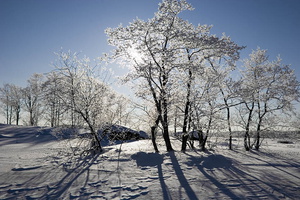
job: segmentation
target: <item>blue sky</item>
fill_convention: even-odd
[[[0,0],[0,87],[4,83],[12,83],[22,86],[26,85],[26,80],[34,73],[44,73],[52,70],[51,64],[56,58],[53,52],[58,52],[61,48],[78,52],[93,59],[112,49],[107,44],[104,30],[108,27],[117,27],[121,22],[124,26],[137,17],[145,20],[152,18],[157,9],[160,0],[45,0]],[[237,44],[248,46],[242,51],[241,58],[247,57],[252,50],[258,48],[267,49],[272,61],[280,53],[284,63],[292,66],[300,80],[300,0],[188,0],[196,10],[183,12],[181,17],[195,24],[205,24],[214,25],[212,32],[220,36],[224,32],[232,38]],[[113,64],[114,71],[120,70]]]

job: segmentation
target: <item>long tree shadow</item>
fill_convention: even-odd
[[[299,173],[295,174],[290,173],[289,171],[285,170],[285,168],[295,168],[299,169],[300,167],[300,165],[299,160],[295,160],[290,158],[288,159],[269,153],[264,152],[260,151],[259,152],[255,151],[250,152],[254,155],[247,155],[247,156],[257,160],[258,161],[263,163],[261,164],[243,164],[250,166],[250,165],[257,166],[267,166],[275,168],[291,176],[300,180],[300,178]],[[263,159],[260,157],[267,157],[271,159],[272,160],[267,159]],[[278,163],[279,161],[283,163]]]
[[[165,156],[158,154],[160,153],[151,153],[139,152],[131,156],[132,158],[132,159],[136,160],[137,166],[142,167],[153,166],[153,167],[157,166],[160,184],[162,189],[163,197],[164,200],[170,200],[172,199],[167,185],[166,184],[164,180],[164,177],[162,169],[163,157]]]
[[[252,197],[254,197],[258,198],[258,196],[266,197],[269,199],[275,199],[282,198],[284,195],[285,199],[286,197],[290,199],[295,199],[299,196],[299,192],[297,195],[290,193],[291,192],[286,189],[291,186],[290,185],[277,176],[269,173],[265,174],[263,173],[259,173],[258,171],[251,173],[245,171],[247,170],[241,170],[237,168],[234,167],[232,170],[233,174],[237,177],[242,177],[245,179],[240,181],[245,184],[246,184],[246,180],[250,181],[252,183],[252,187],[257,189],[255,190],[250,188],[249,186],[247,191],[248,191]],[[257,194],[257,190],[260,191],[261,194]]]
[[[250,169],[247,170],[251,170],[251,173],[246,172],[246,170],[241,170],[237,168],[234,168],[235,172],[258,182],[257,186],[261,188],[269,197],[276,199],[278,198],[274,193],[280,194],[291,199],[295,199],[300,195],[298,187],[300,181],[299,170],[299,162],[293,159],[289,159],[269,153],[252,151],[246,155],[253,161],[250,163],[239,163],[240,166]],[[262,166],[265,170],[261,171]],[[273,191],[271,195],[269,191]],[[240,152],[234,152],[237,153],[242,153]],[[264,188],[261,187],[263,184]],[[268,190],[265,189],[268,188]]]
[[[173,167],[177,176],[178,180],[179,181],[182,188],[184,188],[185,191],[190,200],[198,199],[194,191],[191,187],[182,170],[180,166],[177,158],[174,152],[174,151],[169,152],[169,153]]]
[[[78,196],[72,196],[70,192],[70,194],[66,194],[66,192],[74,185],[72,184],[76,181],[84,183],[83,184],[81,188],[85,188],[85,187],[89,180],[90,168],[98,158],[101,154],[97,154],[95,155],[89,155],[82,158],[77,161],[74,161],[73,165],[70,166],[66,165],[68,166],[61,165],[63,169],[66,172],[68,172],[55,182],[53,182],[49,185],[47,185],[47,189],[44,194],[39,196],[38,198],[41,199],[56,199],[75,198],[80,198],[85,196],[89,194],[82,193],[80,192],[76,194]],[[85,180],[80,178],[79,180],[79,177],[86,173],[86,175]],[[45,173],[41,173],[39,178],[44,178],[45,180]],[[33,179],[33,180],[27,182],[35,182],[35,181],[39,176]],[[51,171],[48,173],[53,174]],[[57,177],[54,178],[57,179]]]
[[[74,168],[68,169],[68,173],[59,181],[52,187],[53,189],[49,191],[46,195],[48,200],[49,199],[57,199],[61,197],[72,185],[80,176],[86,172],[87,172],[85,183],[85,186],[88,181],[89,177],[89,172],[90,168],[94,163],[94,161],[98,158],[100,154],[97,154],[92,156],[88,156],[82,159]]]
[[[74,187],[73,183],[75,182],[83,185],[80,187],[84,189],[90,178],[90,168],[98,158],[100,154],[98,154],[94,156],[87,156],[77,161],[73,161],[75,164],[71,166],[65,167],[62,164],[50,169],[46,167],[45,168],[41,167],[37,172],[36,169],[32,168],[24,170],[20,169],[9,172],[13,180],[17,180],[18,175],[24,178],[28,175],[30,175],[28,180],[18,180],[18,184],[9,184],[4,187],[1,187],[0,192],[1,198],[8,199],[67,199],[72,198],[71,192],[68,195],[67,191],[71,188]],[[78,192],[76,198],[87,198],[89,194]],[[83,176],[84,173],[85,179]]]
[[[199,159],[200,158],[191,156],[190,159],[190,164],[195,164],[199,171],[213,184],[218,188],[222,191],[221,192],[227,196],[232,199],[240,199],[241,197],[232,192],[225,184],[223,184],[213,176],[206,172],[206,170],[211,171],[215,169],[219,169],[230,170],[228,169],[232,167],[232,161],[229,159],[221,155],[217,155],[211,154],[207,157]]]
[[[295,193],[296,188],[294,188],[295,182],[288,180],[283,174],[283,177],[278,177],[278,174],[272,172],[278,167],[268,163],[266,161],[266,167],[270,167],[270,170],[259,171],[259,169],[251,168],[247,168],[248,164],[239,163],[222,155],[216,155],[212,154],[207,157],[201,157],[201,158],[190,155],[188,165],[195,165],[198,169],[209,181],[211,183],[219,189],[221,193],[225,195],[231,199],[252,198],[260,198],[278,199],[279,195],[287,197],[293,199],[297,197],[297,192]],[[216,192],[214,188],[208,185],[206,189],[211,189],[216,195]],[[263,159],[257,158],[254,159],[258,159],[263,162]]]

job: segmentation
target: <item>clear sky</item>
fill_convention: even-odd
[[[44,73],[52,70],[51,64],[56,58],[53,52],[58,52],[61,48],[75,52],[81,52],[92,59],[100,56],[104,52],[108,52],[111,48],[107,44],[104,30],[108,27],[117,27],[120,23],[126,25],[137,17],[146,20],[153,17],[153,13],[157,11],[159,0],[0,0],[0,87],[5,83],[12,83],[22,86],[26,85],[26,80],[34,73]],[[196,10],[184,12],[181,17],[195,24],[203,24],[214,25],[212,32],[220,36],[224,32],[232,38],[237,44],[247,46],[241,55],[244,59],[252,50],[258,48],[267,49],[272,61],[280,53],[284,64],[291,64],[300,81],[300,0],[188,0]],[[119,70],[116,66],[112,66],[115,71]]]

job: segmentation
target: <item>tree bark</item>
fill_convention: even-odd
[[[256,137],[255,148],[257,150],[259,150],[260,144],[260,135],[261,123],[262,119],[260,117],[258,124],[256,133]]]
[[[12,123],[12,118],[13,112],[13,108],[14,107],[10,106],[10,111],[9,124],[10,126]]]
[[[228,105],[226,100],[227,112],[227,120],[229,135],[229,150],[232,150],[232,133],[230,119],[230,107],[229,109]]]
[[[163,136],[166,146],[166,150],[169,151],[173,151],[173,150],[170,140],[168,126],[168,121],[167,110],[167,106],[165,101],[163,101],[163,108],[164,108],[162,124],[163,128]]]
[[[170,140],[168,126],[168,105],[166,89],[168,80],[167,74],[166,76],[164,67],[162,67],[163,74],[162,77],[162,98],[162,120],[161,120],[163,128],[163,136],[166,146],[166,150],[169,151],[173,151],[173,149]]]
[[[9,103],[8,105],[9,99],[7,95],[6,102],[7,100],[6,105],[6,119],[8,125],[9,123]]]
[[[199,146],[202,151],[205,151],[205,145],[207,140],[207,136],[206,134],[205,138],[202,130],[198,130],[197,132],[198,134],[199,142]]]
[[[152,142],[155,152],[159,153],[157,152],[159,152],[156,142],[156,135],[159,122],[161,118],[161,116],[159,115],[156,120],[155,123],[155,125],[151,127],[151,136]]]
[[[252,120],[252,114],[254,107],[254,101],[251,106],[251,107],[250,109],[247,105],[247,107],[249,111],[248,120],[246,125],[246,129],[244,137],[244,146],[246,151],[249,151],[251,147],[250,142],[250,133],[249,135],[250,129],[250,124]]]
[[[189,115],[190,107],[190,95],[192,76],[192,72],[190,68],[189,69],[189,79],[187,85],[187,92],[185,108],[184,113],[183,129],[182,132],[182,144],[181,151],[184,152],[186,151],[186,148],[189,135],[187,132],[187,127]]]
[[[15,112],[16,112],[16,125],[19,125],[20,113],[20,106],[18,105]]]
[[[152,138],[152,142],[155,152],[158,153],[159,152],[156,142],[156,128],[157,127],[153,126],[151,128],[151,138],[152,136],[151,140]]]
[[[184,152],[186,151],[187,142],[188,138],[188,133],[184,132],[183,131],[182,140],[182,146],[181,151]]]
[[[97,147],[97,151],[98,149],[101,153],[103,151],[100,141],[96,132],[93,127],[89,124],[88,125],[95,140],[98,146]]]

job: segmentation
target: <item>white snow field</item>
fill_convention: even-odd
[[[189,150],[185,153],[179,152],[181,145],[178,140],[172,139],[172,143],[175,151],[170,153],[166,152],[162,140],[158,139],[160,153],[154,153],[152,145],[150,140],[143,140],[104,147],[104,153],[92,156],[78,155],[74,156],[69,146],[79,144],[77,140],[58,140],[50,134],[54,129],[47,128],[0,125],[0,199],[132,199],[145,199],[149,200],[170,199],[253,199],[300,199],[300,140],[293,140],[290,144],[278,143],[278,139],[265,139],[261,151],[244,152],[242,145],[242,139],[235,140],[234,150],[228,150],[225,144],[225,138],[219,138],[220,142],[213,149],[205,152]]]

